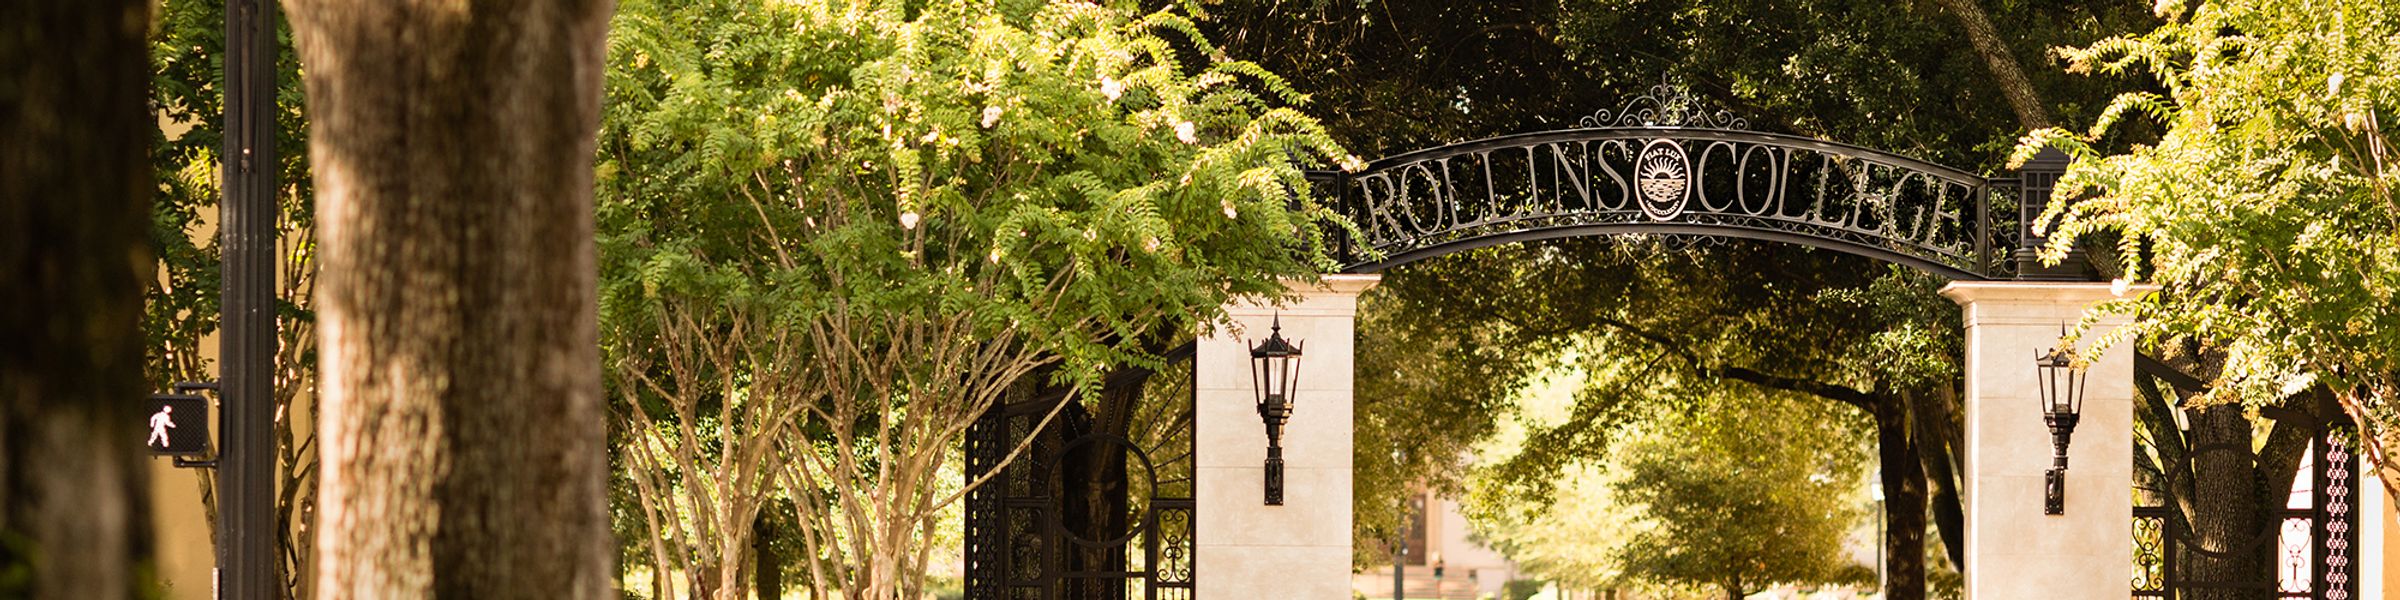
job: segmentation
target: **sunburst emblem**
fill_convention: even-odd
[[[1664,221],[1676,218],[1684,210],[1687,200],[1689,173],[1687,156],[1683,149],[1672,140],[1660,139],[1647,143],[1636,162],[1635,180],[1642,197],[1642,208],[1645,214],[1654,220]]]

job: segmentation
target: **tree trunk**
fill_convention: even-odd
[[[2265,568],[2264,556],[2273,553],[2273,540],[2258,537],[2273,532],[2262,528],[2262,510],[2251,450],[2251,426],[2239,404],[2222,404],[2198,409],[2192,416],[2193,511],[2190,524],[2197,551],[2184,553],[2192,560],[2189,580],[2204,582],[2273,582]],[[2237,589],[2204,589],[2193,592],[2196,600],[2255,598],[2257,594]]]
[[[1986,12],[1973,0],[1937,0],[1937,3],[1959,20],[1968,40],[1990,69],[1994,84],[2000,88],[2006,101],[2017,115],[2021,125],[2030,130],[2051,127],[2054,123],[2033,88],[2012,51],[1996,32]]]
[[[2312,427],[2304,423],[2276,424],[2263,453],[2254,450],[2258,437],[2248,411],[2239,404],[2219,404],[2187,409],[2189,431],[2179,432],[2180,439],[2160,453],[2173,463],[2161,466],[2169,478],[2168,493],[2187,521],[2190,545],[2178,552],[2186,582],[2259,584],[2272,591],[2275,577],[2271,569],[2277,550],[2275,521],[2266,512],[2281,504],[2311,435],[2298,432]],[[2227,355],[2190,340],[2175,340],[2157,347],[2164,365],[2190,378],[2213,384],[2219,377]],[[2204,586],[2189,594],[2197,600],[2223,600],[2270,597],[2264,590]],[[2188,405],[2207,391],[2177,387],[2170,398],[2176,405]],[[2297,407],[2305,412],[2307,398],[2301,397]]]
[[[1931,394],[1912,394],[1909,398],[1918,456],[1929,496],[1934,530],[1940,532],[1945,554],[1954,569],[1963,570],[1964,531],[1963,504],[1956,467],[1962,462],[1963,432],[1956,389],[1943,385]]]
[[[609,3],[604,0],[533,0],[466,3],[290,0],[290,19],[304,68],[320,232],[322,479],[316,579],[326,597],[599,598],[609,593],[613,549],[606,516],[604,432],[596,322],[592,167]]]
[[[146,243],[152,180],[147,153],[155,121],[147,112],[149,3],[123,0],[31,0],[0,8],[0,256],[0,397],[0,542],[0,597],[130,599],[147,587],[135,572],[151,555],[142,436],[143,369],[142,294],[156,262]]]
[[[782,562],[774,547],[776,532],[767,510],[761,510],[755,518],[753,535],[754,557],[754,590],[758,598],[770,600],[780,599],[783,595]]]
[[[1926,597],[1926,575],[1924,534],[1927,524],[1927,492],[1919,455],[1923,449],[1915,445],[1903,398],[1886,395],[1875,411],[1881,483],[1885,491],[1884,517],[1886,524],[1884,539],[1886,568],[1884,598],[1891,600],[1921,600]]]

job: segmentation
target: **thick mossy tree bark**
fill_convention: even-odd
[[[606,0],[533,0],[463,3],[295,0],[288,2],[308,99],[322,270],[319,282],[322,470],[316,582],[326,598],[598,598],[609,594],[613,548],[606,517],[604,417],[597,338],[592,166],[609,4]]]
[[[1959,465],[1963,464],[1963,424],[1959,390],[1950,386],[1939,386],[1931,390],[1907,394],[1911,426],[1915,428],[1917,452],[1932,512],[1933,531],[1940,532],[1944,552],[1953,569],[1963,569],[1964,537],[1963,500],[1960,494]]]
[[[136,572],[151,555],[141,434],[143,385],[142,291],[156,261],[145,243],[152,185],[147,152],[154,124],[146,108],[148,2],[122,0],[29,0],[0,7],[0,255],[0,419],[0,573],[0,597],[132,599],[146,586]]]
[[[761,510],[754,519],[753,530],[753,589],[759,598],[778,599],[783,597],[782,569],[783,561],[775,546],[778,530],[770,517],[769,510]]]

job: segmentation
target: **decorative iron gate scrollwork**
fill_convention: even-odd
[[[2353,427],[2330,427],[2314,436],[2309,452],[2307,503],[2299,507],[2288,504],[2268,512],[2269,526],[2248,543],[2237,543],[2231,552],[2242,552],[2256,544],[2275,544],[2273,573],[2250,581],[2196,581],[2184,571],[2194,557],[2189,524],[2178,509],[2166,503],[2133,507],[2134,560],[2131,583],[2131,598],[2181,599],[2198,590],[2238,590],[2278,599],[2355,600],[2358,596],[2354,549],[2357,541],[2358,458],[2350,447]]]
[[[990,472],[1026,439],[1032,441],[1021,455],[1000,468],[997,477],[970,492],[966,500],[965,546],[967,598],[978,600],[1189,600],[1194,586],[1194,506],[1191,494],[1191,398],[1188,392],[1169,402],[1146,397],[1124,435],[1096,431],[1092,416],[1080,404],[1056,405],[1058,401],[1021,403],[996,407],[971,427],[966,436],[967,477],[970,482]],[[1122,475],[1105,477],[1122,485],[1097,494],[1071,486],[1076,477],[1097,470]],[[1055,406],[1060,412],[1048,428],[1036,429]]]

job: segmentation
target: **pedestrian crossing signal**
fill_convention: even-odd
[[[160,394],[149,397],[143,428],[145,448],[155,455],[192,456],[205,454],[208,449],[208,402],[204,397],[191,395]]]

